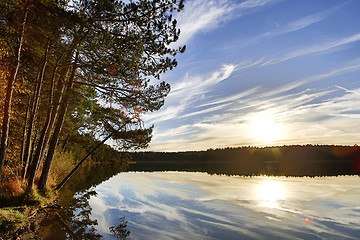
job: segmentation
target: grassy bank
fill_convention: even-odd
[[[32,221],[39,209],[40,209],[52,203],[57,197],[57,192],[51,190],[67,173],[71,169],[75,162],[74,159],[74,155],[70,152],[57,152],[55,155],[54,162],[49,179],[49,189],[44,193],[40,193],[35,187],[30,191],[28,191],[18,176],[14,175],[3,180],[0,185],[0,238],[7,239],[12,238],[13,235],[17,235],[23,232],[30,231],[32,227],[31,225]],[[41,176],[37,176],[38,179]]]
[[[53,202],[56,198],[56,193],[49,191],[44,194],[38,193],[35,189],[31,191],[22,193],[15,195],[3,188],[0,191],[0,237],[4,239],[9,239],[12,235],[16,235],[22,232],[29,231],[31,227],[31,220],[36,214],[37,210]]]

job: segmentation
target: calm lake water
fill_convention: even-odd
[[[289,239],[359,239],[360,233],[360,181],[359,176],[325,177],[308,178],[280,177],[269,177],[263,176],[253,177],[233,176],[210,174],[199,172],[184,172],[121,172],[100,183],[86,189],[78,190],[74,196],[67,197],[69,210],[63,213],[65,219],[73,229],[81,238],[90,239],[103,239],[117,239],[110,231],[109,227],[119,225],[119,218],[124,216],[127,223],[126,229],[131,232],[129,239]],[[53,223],[48,226],[47,234],[49,239],[62,239],[69,235],[59,223]],[[64,195],[72,193],[64,191]]]

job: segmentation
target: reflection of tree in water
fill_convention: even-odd
[[[91,196],[96,196],[97,194],[94,190],[90,190],[78,196],[76,196],[72,199],[73,203],[69,209],[67,215],[71,218],[70,223],[71,228],[79,239],[90,239],[88,240],[97,239],[101,239],[102,235],[97,232],[95,226],[98,224],[96,220],[91,220],[90,217],[92,209],[88,201]]]
[[[90,207],[89,200],[91,196],[95,196],[98,194],[93,190],[89,190],[84,193],[74,195],[71,206],[67,210],[66,214],[68,218],[70,225],[69,226],[78,239],[97,240],[102,238],[102,235],[98,233],[95,227],[98,223],[96,219],[94,220],[90,219],[92,208]],[[127,227],[127,222],[123,216],[119,220],[119,225],[109,227],[110,231],[116,238],[120,240],[124,240],[130,235],[130,231],[126,229]]]
[[[127,227],[127,220],[126,222],[125,217],[121,217],[120,219],[119,217],[119,225],[117,226],[113,226],[109,228],[111,233],[119,240],[124,240],[130,235],[130,231],[126,229]]]
[[[127,161],[119,161],[93,165],[87,164],[79,168],[77,172],[76,172],[59,192],[60,204],[64,208],[58,212],[61,216],[63,223],[56,217],[47,220],[46,225],[41,231],[40,235],[42,239],[101,239],[101,235],[96,231],[97,220],[90,220],[91,208],[89,202],[90,197],[96,195],[96,192],[92,190],[98,185],[122,171],[126,171],[127,165]],[[73,231],[76,236],[71,236]],[[66,228],[72,228],[70,230]]]

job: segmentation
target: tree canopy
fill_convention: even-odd
[[[0,60],[3,64],[0,70],[2,99],[2,137],[0,153],[1,175],[6,152],[11,153],[11,162],[21,176],[28,180],[28,185],[32,187],[36,174],[42,168],[39,184],[40,189],[46,189],[49,173],[54,155],[60,140],[65,138],[71,132],[84,133],[98,139],[111,136],[119,148],[126,149],[146,148],[152,137],[152,127],[145,128],[141,118],[144,113],[159,110],[170,90],[169,84],[164,82],[154,84],[154,79],[160,80],[161,75],[177,66],[176,55],[185,51],[185,46],[174,48],[170,45],[178,40],[180,31],[172,14],[182,10],[184,5],[182,0],[141,0],[133,1],[101,0],[7,0],[0,3],[0,31],[1,51]]]

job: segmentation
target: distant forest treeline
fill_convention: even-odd
[[[270,147],[263,148],[251,147],[228,148],[222,149],[210,149],[206,151],[172,152],[137,152],[131,153],[132,159],[136,164],[129,166],[129,170],[158,171],[169,171],[173,170],[184,171],[201,171],[211,173],[245,175],[263,175],[304,176],[318,176],[351,175],[360,173],[360,147],[356,145],[352,146],[309,145],[294,145],[292,146]]]

